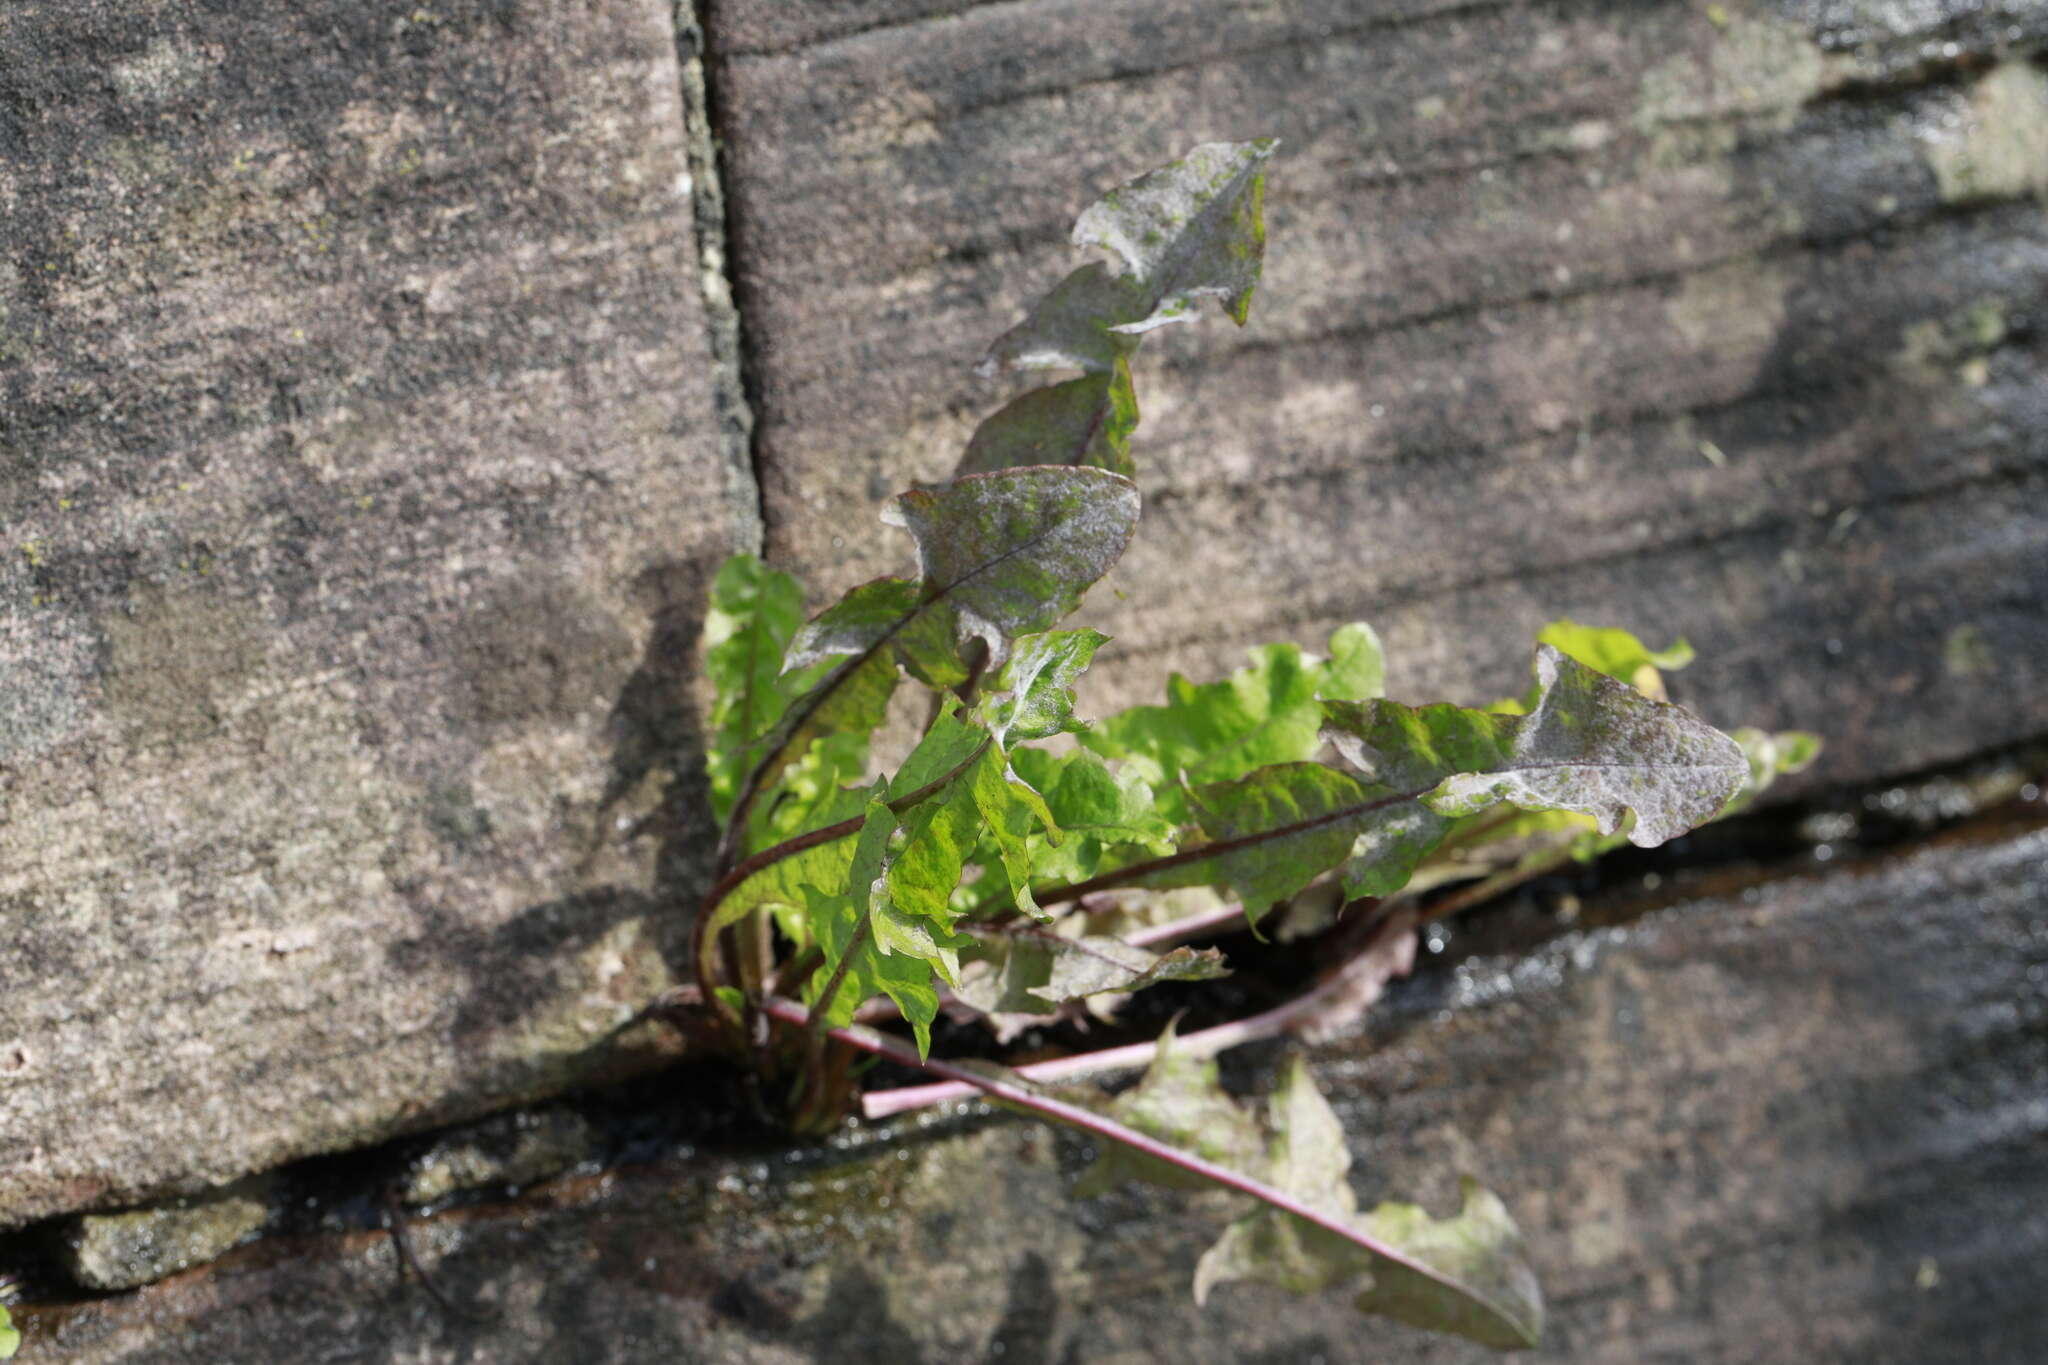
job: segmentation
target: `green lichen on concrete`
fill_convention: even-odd
[[[66,1271],[85,1287],[100,1290],[119,1290],[145,1284],[211,1260],[259,1229],[269,1213],[270,1176],[253,1176],[211,1193],[112,1214],[89,1214],[72,1219],[59,1235],[58,1253]]]
[[[1944,201],[1958,203],[2048,194],[2048,76],[2024,61],[2005,61],[1981,79],[1972,90],[1965,108],[1930,131],[1923,145]]]

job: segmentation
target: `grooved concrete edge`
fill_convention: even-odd
[[[708,25],[697,9],[702,0],[673,0],[672,10],[686,153],[689,167],[700,284],[713,367],[712,386],[720,424],[720,447],[726,469],[726,491],[739,548],[759,555],[765,547],[765,525],[754,441],[755,419],[746,391],[743,322],[732,285],[727,205],[719,161],[715,111],[707,78]]]

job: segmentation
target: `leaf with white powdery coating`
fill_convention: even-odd
[[[987,645],[991,666],[1005,662],[1010,637],[1046,629],[1075,608],[1084,592],[1120,558],[1138,523],[1139,495],[1129,480],[1103,470],[1077,467],[1031,467],[966,477],[939,488],[906,491],[887,507],[883,520],[905,527],[917,542],[924,592],[914,616],[933,622],[932,630],[902,632],[906,667],[931,684],[944,686],[960,680],[958,647],[977,637]]]
[[[1538,648],[1535,665],[1541,695],[1535,708],[1513,727],[1508,759],[1494,771],[1465,771],[1445,779],[1424,802],[1440,814],[1460,817],[1502,800],[1524,809],[1572,810],[1592,817],[1603,835],[1617,832],[1630,812],[1635,816],[1627,836],[1637,847],[1655,847],[1713,818],[1749,777],[1749,763],[1734,741],[1680,707],[1650,699],[1545,645]]]
[[[991,701],[984,709],[997,742],[1006,746],[1016,741],[1039,739],[1083,728],[1074,716],[1072,686],[1108,637],[1092,629],[1085,628],[1073,631],[1050,632],[1017,640],[1015,653],[998,680],[998,688],[1009,695]]]
[[[1028,926],[1020,930],[976,935],[974,946],[961,954],[964,967],[955,998],[989,1015],[1052,1015],[1061,1004],[1107,993],[1131,993],[1163,981],[1213,979],[1229,974],[1219,951],[1181,947],[1160,955],[1110,937],[1083,935],[1069,936]]]
[[[1419,810],[1407,805],[1362,832],[1344,876],[1347,895],[1385,895],[1399,889],[1450,828],[1451,821],[1503,801],[1529,811],[1569,811],[1589,816],[1605,836],[1627,827],[1627,837],[1642,848],[1655,846],[1713,818],[1748,775],[1748,764],[1737,744],[1678,706],[1656,702],[1545,645],[1536,654],[1537,691],[1533,710],[1525,717],[1446,706],[1414,708],[1384,701],[1327,704],[1328,735],[1348,762],[1384,791],[1426,791]]]
[[[1075,246],[1107,248],[1125,259],[1127,274],[1142,286],[1146,304],[1142,317],[1115,325],[1118,332],[1138,333],[1191,316],[1197,299],[1217,296],[1227,314],[1242,326],[1262,271],[1265,238],[1262,214],[1264,165],[1279,145],[1273,138],[1249,142],[1203,144],[1185,157],[1118,188],[1083,212],[1071,233]]]
[[[1174,1049],[1174,1029],[1170,1026],[1160,1039],[1158,1051],[1140,1082],[1111,1101],[1103,1112],[1138,1132],[1235,1170],[1254,1172],[1263,1167],[1265,1141],[1254,1118],[1222,1090],[1216,1062]],[[1091,1197],[1134,1179],[1176,1189],[1193,1190],[1212,1188],[1208,1179],[1123,1145],[1105,1148],[1079,1178],[1073,1190],[1075,1197]]]
[[[1265,236],[1262,214],[1264,166],[1277,144],[1268,140],[1241,144],[1210,144],[1105,196],[1077,219],[1072,239],[1078,247],[1105,247],[1124,259],[1121,274],[1097,260],[1075,269],[1041,300],[1026,319],[997,339],[977,369],[985,376],[1018,369],[1079,369],[1085,377],[1031,392],[1009,402],[978,427],[955,475],[1040,463],[1098,467],[1131,474],[1130,437],[1140,420],[1128,364],[1142,333],[1169,322],[1192,319],[1199,297],[1219,297],[1227,313],[1242,326],[1262,269]]]
[[[862,663],[893,644],[911,671],[932,686],[952,686],[968,676],[958,646],[976,637],[987,643],[991,665],[1004,662],[1010,636],[1044,630],[1077,606],[1081,596],[1121,555],[1137,525],[1140,499],[1131,481],[1099,469],[1032,467],[964,478],[947,485],[903,493],[884,510],[884,521],[907,528],[917,542],[922,576],[916,583],[887,578],[857,587],[797,633],[789,652],[793,668],[846,652]]]
[[[955,477],[1019,466],[1066,464],[1101,468],[1130,477],[1136,472],[1130,452],[1130,438],[1141,420],[1127,360],[1120,355],[1109,370],[1029,391],[1005,405],[979,425],[955,471]]]

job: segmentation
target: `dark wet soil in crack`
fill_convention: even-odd
[[[1395,1015],[1434,1011],[1442,1006],[1448,982],[1462,964],[1524,956],[1568,935],[1626,926],[1673,905],[1704,899],[1743,899],[1789,877],[1848,876],[1934,846],[1990,846],[2048,827],[2048,740],[2027,746],[1880,786],[1832,791],[1713,825],[1657,850],[1623,850],[1596,863],[1534,882],[1450,921],[1429,926],[1414,978],[1396,984],[1381,1008]],[[988,1120],[976,1111],[918,1115],[876,1126],[851,1125],[829,1139],[795,1146],[759,1116],[740,1074],[718,1063],[688,1063],[624,1085],[565,1097],[547,1108],[576,1114],[590,1138],[571,1168],[522,1190],[501,1184],[462,1191],[406,1213],[410,1222],[514,1216],[523,1208],[560,1207],[597,1196],[611,1173],[707,1158],[772,1160],[776,1165],[830,1166],[850,1152],[908,1133],[973,1126]],[[1017,1061],[1155,1036],[1169,1018],[1190,1030],[1268,1007],[1298,991],[1320,968],[1315,940],[1282,945],[1244,933],[1219,940],[1236,974],[1221,982],[1168,984],[1133,998],[1114,1026],[1097,1026],[1085,1037],[1068,1027],[1034,1031],[1001,1049],[978,1027],[940,1021],[933,1052]],[[232,1254],[240,1261],[297,1255],[309,1242],[385,1237],[388,1199],[448,1130],[294,1164],[279,1171],[272,1215],[260,1234]],[[0,1291],[41,1317],[98,1297],[66,1281],[52,1250],[61,1219],[0,1236]],[[1247,1082],[1261,1060],[1256,1047],[1225,1073]],[[879,1070],[868,1078],[873,1085],[911,1084],[922,1077]]]

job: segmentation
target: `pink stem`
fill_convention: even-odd
[[[953,1080],[976,1091],[1115,1142],[1259,1200],[1310,1223],[1462,1295],[1472,1296],[1472,1289],[1433,1266],[1383,1242],[1342,1219],[1319,1210],[1266,1183],[1139,1132],[1108,1117],[996,1077],[979,1074],[939,1059],[920,1058],[910,1045],[858,1024],[830,1029],[832,1038],[889,1060]],[[764,1013],[801,1028],[809,1023],[809,1013],[799,1002],[771,995],[760,1002]]]
[[[1400,911],[1375,933],[1369,945],[1334,975],[1307,992],[1266,1012],[1176,1038],[1175,1053],[1207,1057],[1243,1044],[1288,1033],[1328,1008],[1333,1000],[1360,988],[1371,977],[1380,981],[1405,973],[1413,955],[1382,950],[1413,930],[1412,912]],[[1103,1072],[1147,1066],[1157,1054],[1158,1044],[1154,1040],[1016,1067],[1015,1073],[1033,1082],[1051,1083]],[[862,1096],[862,1116],[872,1121],[934,1105],[972,1097],[981,1087],[970,1079],[868,1092]]]

